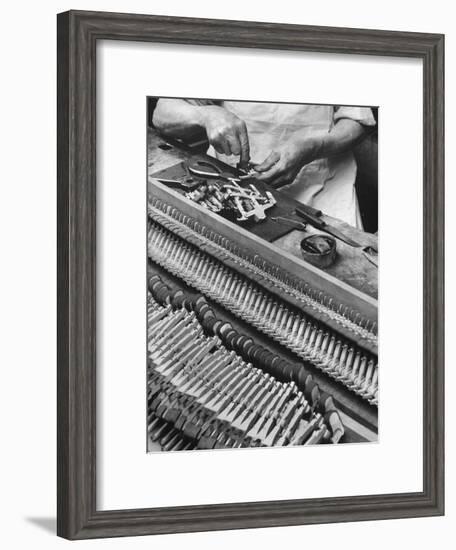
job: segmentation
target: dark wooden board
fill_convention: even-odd
[[[289,233],[293,229],[284,225],[278,223],[271,219],[272,217],[281,216],[291,217],[299,220],[294,214],[295,207],[297,203],[293,200],[286,197],[279,192],[271,188],[263,183],[252,180],[248,180],[242,185],[246,185],[251,182],[255,185],[260,192],[265,191],[270,191],[276,199],[276,205],[266,210],[266,219],[258,222],[248,220],[240,222],[230,219],[234,223],[241,226],[269,242],[271,242]],[[187,171],[185,162],[181,162],[169,168],[150,174],[150,178],[160,178],[180,180],[189,175]],[[206,160],[206,155],[195,155],[194,160],[202,159]],[[152,183],[149,179],[149,189],[153,192]],[[211,162],[218,164],[217,160],[211,158]],[[226,164],[222,166],[225,172]]]

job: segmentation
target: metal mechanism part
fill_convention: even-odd
[[[264,194],[259,192],[257,188],[252,184],[244,188],[234,182],[232,185],[224,185],[222,191],[225,195],[225,199],[229,204],[233,204],[238,213],[236,220],[243,221],[252,218],[257,222],[266,218],[265,211],[275,205],[276,201],[271,192],[267,191]]]
[[[166,270],[185,282],[294,353],[300,359],[311,364],[371,404],[376,406],[378,397],[378,368],[376,355],[360,346],[356,337],[351,340],[343,337],[335,331],[317,321],[305,312],[293,307],[268,292],[254,280],[247,277],[210,254],[208,246],[197,246],[190,241],[191,234],[187,231],[160,216],[159,212],[152,212],[152,204],[148,214],[156,221],[150,221],[148,241],[149,245],[149,257]],[[376,338],[373,332],[374,327],[363,326],[352,321],[356,328],[353,333],[364,331],[363,340]]]
[[[187,198],[199,203],[206,208],[215,212],[225,211],[231,213],[237,221],[244,221],[252,219],[258,222],[266,218],[266,210],[277,204],[274,196],[268,191],[262,193],[253,184],[243,187],[241,181],[250,177],[250,171],[237,178],[228,172],[224,172],[211,162],[200,160],[187,165],[188,172],[194,176],[208,180],[215,180],[206,185],[202,185],[199,189],[187,193]]]
[[[252,177],[258,173],[254,170],[254,166],[250,161],[244,162],[239,161],[236,166],[236,168],[241,178]]]
[[[366,318],[356,310],[340,304],[333,296],[321,290],[316,290],[304,280],[296,278],[282,265],[276,265],[265,259],[255,251],[251,251],[212,230],[208,227],[169,204],[158,198],[150,197],[148,208],[149,218],[179,236],[184,240],[218,259],[238,272],[242,273],[273,294],[292,303],[310,315],[340,330],[349,340],[354,339],[362,347],[377,355],[377,328],[376,323]]]
[[[197,165],[200,174],[189,173],[200,185],[182,194],[155,180],[148,202],[148,436],[149,450],[179,451],[183,450],[369,441],[378,440],[378,362],[377,301],[259,237],[247,229],[215,214],[225,207],[226,190],[248,189],[249,166],[235,182],[214,176],[210,166]],[[322,212],[303,205],[308,214],[322,222]],[[294,227],[305,228],[306,220],[294,219]],[[332,237],[324,234],[316,237],[337,244]],[[311,241],[308,246],[323,247],[323,241]],[[279,221],[287,224],[291,216]]]
[[[316,385],[308,379],[303,392],[294,382],[282,382],[246,361],[234,351],[227,349],[218,336],[204,332],[208,325],[207,303],[199,301],[196,305],[197,313],[187,310],[178,293],[171,294],[158,277],[149,280],[148,311],[148,433],[151,441],[158,442],[163,450],[176,451],[194,449],[298,445],[339,442],[344,434],[344,428],[332,398],[320,396]],[[219,327],[220,334],[227,337],[227,331]]]

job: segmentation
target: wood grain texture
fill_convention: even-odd
[[[216,530],[441,515],[444,509],[444,215],[444,40],[442,35],[278,24],[71,11],[58,15],[58,143],[57,148],[58,197],[58,374],[58,535],[69,539]],[[109,511],[96,511],[96,155],[95,113],[96,97],[96,41],[105,39],[338,53],[414,57],[423,59],[424,93],[424,326],[423,492],[418,493],[369,495],[350,497]]]

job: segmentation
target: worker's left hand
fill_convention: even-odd
[[[318,158],[322,145],[322,141],[317,135],[301,134],[296,134],[285,142],[274,149],[262,163],[252,165],[254,169],[258,173],[257,180],[266,182],[274,187],[278,187],[292,183],[303,166]]]

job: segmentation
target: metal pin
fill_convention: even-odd
[[[335,370],[339,372],[339,373],[342,372],[344,367],[346,358],[347,357],[348,347],[345,343],[342,347],[340,356],[335,367]]]
[[[367,364],[367,358],[366,356],[362,356],[358,372],[355,379],[354,377],[350,385],[349,383],[349,387],[353,389],[359,386],[364,376],[364,374]]]
[[[278,309],[277,314],[275,318],[273,326],[273,331],[276,332],[281,322],[282,316],[284,315],[286,308],[281,304],[280,304]]]
[[[301,317],[299,318],[299,322],[298,329],[296,335],[293,336],[292,345],[293,349],[297,347],[299,348],[301,338],[308,324],[306,319]]]
[[[274,300],[272,298],[268,297],[266,300],[266,304],[264,313],[262,315],[262,319],[260,319],[260,326],[264,328],[268,325],[272,310],[272,309],[275,304]]]
[[[260,306],[261,306],[263,298],[263,293],[259,290],[255,290],[251,302],[247,308],[246,317],[249,320],[255,320],[257,317],[257,311]]]
[[[304,351],[307,347],[307,343],[314,329],[314,327],[310,322],[305,326],[305,331],[300,343],[298,344],[299,348],[300,351]]]
[[[179,265],[182,263],[182,259],[184,258],[188,251],[188,247],[184,244],[179,247],[177,251],[173,256],[173,260],[175,265]]]
[[[247,291],[248,285],[246,280],[244,280],[241,285],[240,290],[237,301],[237,304],[242,304],[243,302],[244,297]]]

